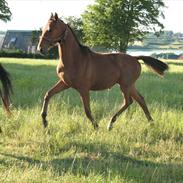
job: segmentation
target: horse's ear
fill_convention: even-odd
[[[56,12],[54,16],[55,20],[58,20],[58,14]]]
[[[50,19],[54,18],[53,17],[53,13],[51,13]]]

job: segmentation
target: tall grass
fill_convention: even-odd
[[[0,125],[3,131],[0,135],[0,182],[4,183],[41,182],[48,182],[77,183],[81,182],[94,183],[94,182],[105,183],[179,183],[183,182],[183,116],[182,112],[183,100],[183,61],[165,60],[169,63],[170,69],[163,79],[150,72],[147,68],[143,66],[143,71],[141,76],[137,82],[137,87],[141,94],[145,97],[147,104],[154,119],[154,125],[149,125],[140,107],[135,103],[131,106],[129,110],[121,115],[115,124],[113,130],[108,132],[106,127],[111,117],[118,109],[121,104],[123,98],[117,85],[110,90],[100,92],[91,92],[91,108],[94,116],[100,127],[98,131],[94,131],[90,123],[85,116],[79,95],[75,90],[71,89],[65,91],[52,98],[49,105],[48,116],[49,125],[47,129],[43,129],[41,122],[40,114],[42,99],[46,91],[57,81],[57,77],[55,73],[56,61],[0,58],[0,61],[7,70],[11,73],[14,90],[14,94],[12,97],[12,107],[13,116],[9,119],[0,107]]]

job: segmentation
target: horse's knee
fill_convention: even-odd
[[[144,97],[140,94],[138,93],[139,96],[142,101],[145,101]]]

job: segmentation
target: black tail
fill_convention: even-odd
[[[165,63],[159,60],[149,56],[136,56],[134,57],[138,60],[143,60],[146,65],[151,68],[158,74],[162,76],[163,76],[165,71],[168,70],[168,65]]]
[[[0,65],[0,78],[2,85],[2,92],[0,89],[0,96],[2,99],[4,107],[8,113],[9,112],[10,112],[9,108],[10,102],[10,96],[13,92],[12,90],[12,86],[9,73],[5,70],[1,64]]]

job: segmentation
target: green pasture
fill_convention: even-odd
[[[71,89],[65,91],[52,98],[49,105],[48,118],[49,125],[46,130],[42,127],[40,115],[42,100],[45,93],[58,79],[56,75],[56,67],[57,61],[7,58],[0,58],[0,62],[11,74],[13,84],[14,94],[12,97],[12,110],[13,116],[8,119],[0,104],[0,123],[3,133],[0,134],[0,182],[5,183],[103,183],[183,183],[183,61],[179,60],[163,60],[169,64],[170,68],[163,79],[156,75],[143,65],[142,74],[137,83],[137,87],[139,91],[144,97],[154,120],[154,125],[149,125],[142,110],[135,102],[131,105],[129,110],[121,115],[115,124],[112,131],[107,131],[107,125],[111,117],[119,108],[122,102],[122,96],[117,85],[110,90],[106,90],[102,92],[91,92],[91,108],[94,116],[100,127],[98,131],[94,131],[89,121],[85,116],[79,95],[75,90]]]

